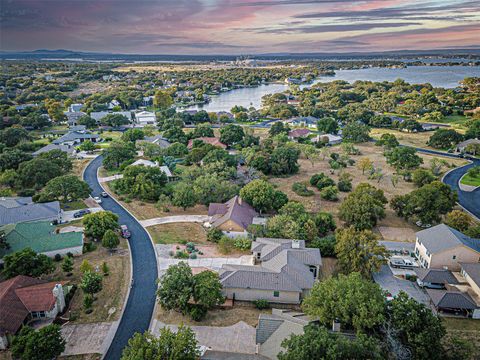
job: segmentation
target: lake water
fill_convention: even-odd
[[[466,77],[480,77],[480,67],[468,66],[410,66],[410,67],[398,69],[382,68],[372,68],[353,70],[337,70],[335,76],[318,77],[314,83],[321,82],[330,82],[336,80],[344,80],[349,82],[353,82],[357,80],[380,81],[394,81],[399,78],[403,79],[409,83],[429,83],[436,87],[453,88],[459,85],[459,81],[463,80]],[[216,96],[212,96],[210,103],[200,106],[191,107],[187,109],[205,110],[208,112],[229,111],[235,105],[240,105],[247,108],[252,106],[258,109],[261,107],[261,98],[265,95],[285,91],[289,86],[282,84],[270,84],[251,88],[245,88],[233,90]]]

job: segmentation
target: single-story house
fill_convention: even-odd
[[[460,291],[429,289],[426,290],[430,298],[431,303],[439,313],[448,313],[470,317],[472,316],[474,311],[479,308],[479,307],[469,294]]]
[[[291,140],[295,140],[295,139],[307,137],[310,133],[310,130],[306,129],[296,129],[288,132],[288,138]]]
[[[68,109],[69,112],[80,112],[84,105],[85,104],[77,103],[75,104],[71,104]]]
[[[221,111],[217,112],[217,117],[219,120],[221,116],[226,117],[231,120],[235,119],[234,118],[234,115],[232,113],[225,111]]]
[[[74,155],[76,151],[75,146],[67,144],[55,144],[51,143],[51,144],[46,145],[31,154],[34,156],[34,157],[46,152],[48,152],[54,150],[59,150],[66,153],[70,156]]]
[[[252,244],[251,249],[255,260],[258,265],[234,265],[224,264],[220,271],[220,281],[222,285],[224,295],[230,299],[244,301],[252,301],[263,299],[273,303],[298,304],[309,292],[318,276],[320,267],[322,263],[319,248],[306,248],[304,240],[257,238]]]
[[[88,140],[92,142],[97,142],[100,138],[98,134],[94,134],[85,129],[83,130],[72,130],[68,132],[64,135],[59,138],[54,140],[52,143],[58,145],[77,145],[84,142],[84,141]]]
[[[258,354],[245,353],[229,352],[206,349],[206,351],[200,356],[200,360],[270,360],[266,357]]]
[[[134,114],[135,118],[135,122],[140,125],[152,125],[156,124],[156,116],[154,112],[144,111],[139,112]]]
[[[55,319],[57,315],[63,311],[66,305],[65,300],[65,282],[51,282],[21,275],[15,277],[0,283],[0,349],[6,349],[12,337],[20,330],[22,326],[34,320],[47,319]]]
[[[475,144],[480,146],[480,139],[468,139],[456,145],[456,151],[459,152],[466,152],[466,150],[467,146],[471,144]]]
[[[171,144],[168,140],[161,135],[154,135],[156,136],[149,137],[145,137],[144,139],[136,141],[140,144],[143,143],[150,143],[158,145],[162,148],[166,148],[170,146]]]
[[[480,298],[480,263],[460,263],[461,269],[461,273],[462,275],[470,286],[474,293]]]
[[[119,111],[115,112],[107,111],[102,111],[98,112],[92,112],[89,116],[99,123],[102,119],[108,115],[120,115],[124,116],[131,122],[133,121],[132,114],[130,111]]]
[[[311,116],[308,116],[304,117],[298,117],[288,120],[284,122],[287,123],[293,126],[297,127],[307,127],[311,129],[317,129],[318,118]]]
[[[471,238],[456,230],[444,224],[440,224],[416,233],[415,255],[419,260],[421,266],[425,268],[446,268],[453,271],[460,271],[460,263],[475,263],[480,261],[480,240]]]
[[[0,226],[10,224],[14,224],[22,222],[43,220],[48,221],[60,220],[62,212],[60,207],[60,203],[57,201],[42,203],[34,203],[31,197],[0,197]]]
[[[37,253],[41,253],[53,258],[56,254],[65,255],[68,253],[75,255],[81,255],[83,251],[84,237],[81,228],[75,228],[79,231],[73,231],[63,232],[49,221],[41,220],[43,221],[24,222],[13,224],[5,225],[0,228],[5,234],[5,240],[9,245],[9,249],[0,249],[0,259],[7,255],[26,248],[30,248]]]
[[[190,150],[193,146],[194,141],[201,141],[204,143],[219,147],[223,149],[226,149],[227,146],[221,142],[219,138],[215,137],[199,137],[201,138],[190,139],[187,146]]]
[[[209,224],[213,227],[223,231],[226,235],[233,236],[246,236],[248,226],[252,224],[254,218],[258,216],[258,214],[255,209],[237,195],[225,203],[211,203],[208,210]]]
[[[422,130],[425,131],[430,131],[435,130],[441,128],[448,128],[451,126],[446,124],[428,123],[421,123]]]
[[[79,111],[65,111],[64,114],[66,116],[69,127],[78,125],[77,124],[79,119],[83,116],[87,115],[86,113]]]
[[[174,176],[168,167],[169,166],[159,166],[158,162],[154,162],[149,160],[143,159],[138,159],[133,163],[129,166],[140,166],[153,167],[157,167],[166,175],[169,180],[170,180],[175,177]]]
[[[418,285],[422,287],[442,289],[446,287],[447,284],[458,284],[458,282],[454,275],[448,270],[444,269],[434,269],[414,268],[413,270],[417,276],[417,281]]]
[[[312,142],[321,142],[327,144],[331,146],[339,144],[342,142],[342,137],[338,135],[330,134],[320,134],[322,135],[318,135],[312,139]]]

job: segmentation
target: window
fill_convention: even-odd
[[[453,255],[452,258],[454,261],[456,259],[456,255]]]
[[[279,297],[279,291],[274,291],[273,294],[274,297]]]

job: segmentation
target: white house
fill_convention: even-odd
[[[155,125],[156,123],[156,117],[154,112],[142,111],[141,112],[135,113],[135,122],[140,125]]]
[[[328,134],[320,134],[322,135],[318,135],[312,139],[312,142],[324,142],[329,145],[336,145],[341,143],[342,141],[342,137],[338,135]]]
[[[171,180],[174,176],[171,172],[168,166],[159,166],[158,162],[153,162],[149,160],[143,159],[138,159],[133,163],[129,166],[138,166],[155,167],[159,167],[160,170],[167,176],[168,180]]]

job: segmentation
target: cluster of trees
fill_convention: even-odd
[[[130,197],[137,198],[144,201],[158,201],[159,197],[164,191],[168,179],[164,172],[161,171],[159,167],[152,167],[140,165],[138,166],[127,166],[123,172],[123,178],[116,180],[112,185],[115,192],[119,194],[128,194]]]

